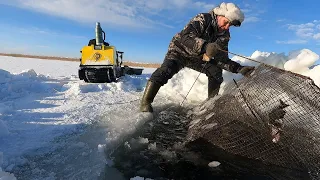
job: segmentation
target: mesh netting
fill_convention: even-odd
[[[307,170],[312,178],[318,179],[320,170],[320,89],[315,85],[311,79],[303,76],[262,64],[257,67],[251,78],[245,78],[228,86],[226,91],[223,96],[216,97],[206,102],[194,112],[188,136],[189,142],[201,138],[229,152],[252,159],[256,159],[268,164],[280,166],[292,169],[303,170]]]

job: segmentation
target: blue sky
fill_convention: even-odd
[[[99,21],[107,36],[107,41],[118,49],[125,52],[124,60],[139,62],[150,62],[161,63],[166,52],[169,42],[174,34],[180,31],[191,18],[198,13],[207,11],[224,1],[205,0],[201,1],[193,0],[0,0],[0,41],[1,45],[0,52],[70,57],[80,57],[80,50],[95,34],[95,22]],[[320,15],[319,11],[320,1],[316,0],[292,1],[264,0],[238,0],[229,2],[237,4],[245,13],[245,21],[240,28],[232,27],[229,51],[239,54],[249,56],[256,50],[270,52],[283,53],[287,54],[291,51],[306,48],[320,55]]]

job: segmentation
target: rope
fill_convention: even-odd
[[[259,63],[264,64],[268,66],[275,67],[261,62],[247,57],[234,53],[232,53],[232,52],[221,49],[218,49],[223,52],[230,53],[230,54],[238,56],[251,61]]]
[[[183,104],[191,90],[195,84],[201,74],[203,70],[206,66],[208,62],[207,60],[206,62],[201,70],[198,75],[191,87],[183,100],[180,104],[180,106],[183,106]]]

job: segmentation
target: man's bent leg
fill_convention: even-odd
[[[183,66],[177,60],[165,59],[162,65],[152,74],[150,79],[148,80],[140,106],[140,111],[143,112],[153,112],[153,109],[151,104],[153,101],[161,86],[162,86],[167,83],[167,81],[173,77],[173,75],[177,73]]]
[[[209,77],[208,78],[208,99],[213,97],[217,95],[218,95],[220,88],[221,82],[217,81],[215,78]]]

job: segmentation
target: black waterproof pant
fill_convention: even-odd
[[[165,59],[161,66],[151,75],[150,81],[154,82],[162,86],[167,83],[169,79],[170,79],[183,68],[186,67],[190,68],[197,71],[205,74],[208,78],[208,97],[212,97],[219,93],[220,84],[223,82],[222,71],[222,69],[218,67],[211,61],[206,63],[205,61],[187,63],[183,63],[179,60],[171,59]]]

